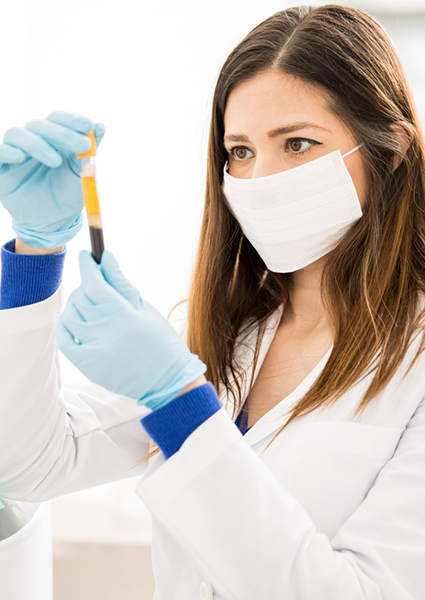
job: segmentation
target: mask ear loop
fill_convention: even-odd
[[[342,154],[342,158],[344,158],[355,151],[363,145],[363,143],[360,144],[348,152],[343,155]]]

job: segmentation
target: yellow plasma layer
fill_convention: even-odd
[[[96,186],[96,181],[94,176],[82,176],[81,179],[82,183],[83,193],[86,210],[88,215],[99,215],[100,213],[97,191]]]

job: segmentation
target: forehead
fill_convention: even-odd
[[[246,128],[253,129],[255,125],[260,130],[274,126],[285,125],[298,120],[310,120],[326,126],[337,122],[337,118],[328,109],[325,95],[319,88],[300,79],[283,73],[262,73],[240,84],[230,92],[226,105],[224,116],[225,133],[244,133]]]

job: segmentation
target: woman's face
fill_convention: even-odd
[[[296,167],[339,149],[342,155],[362,142],[354,139],[338,118],[326,109],[325,99],[318,89],[295,77],[280,73],[268,73],[259,75],[238,85],[229,95],[224,116],[224,144],[229,156],[229,174],[236,178],[256,178],[270,175]],[[343,159],[354,183],[362,208],[366,191],[366,176],[360,151],[356,151]],[[283,134],[267,135],[274,129],[294,126],[293,130]]]

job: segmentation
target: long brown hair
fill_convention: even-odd
[[[322,300],[332,320],[335,336],[333,349],[321,374],[293,409],[290,417],[277,435],[294,419],[323,405],[336,402],[366,371],[377,355],[379,360],[375,375],[355,414],[361,412],[392,378],[406,354],[414,333],[422,324],[425,313],[420,307],[420,297],[425,291],[425,231],[424,138],[414,100],[400,59],[390,38],[380,23],[366,12],[354,7],[330,4],[321,6],[298,6],[279,11],[256,26],[231,52],[220,71],[214,92],[208,146],[206,192],[199,244],[189,291],[187,343],[192,353],[196,353],[208,367],[205,377],[217,388],[222,385],[234,400],[234,417],[244,403],[238,379],[243,373],[234,356],[238,336],[256,326],[258,331],[254,353],[252,376],[255,370],[267,320],[280,304],[289,302],[288,285],[291,274],[270,272],[224,203],[221,187],[223,167],[228,157],[223,143],[225,107],[229,94],[239,84],[263,72],[283,72],[317,86],[327,101],[329,110],[343,121],[361,147],[368,183],[362,218],[355,222],[333,250],[327,255],[321,282]],[[410,144],[406,151],[392,125],[400,124],[408,133]],[[408,372],[423,349],[423,342]],[[400,163],[393,168],[395,157]],[[140,462],[156,453],[158,448]]]

